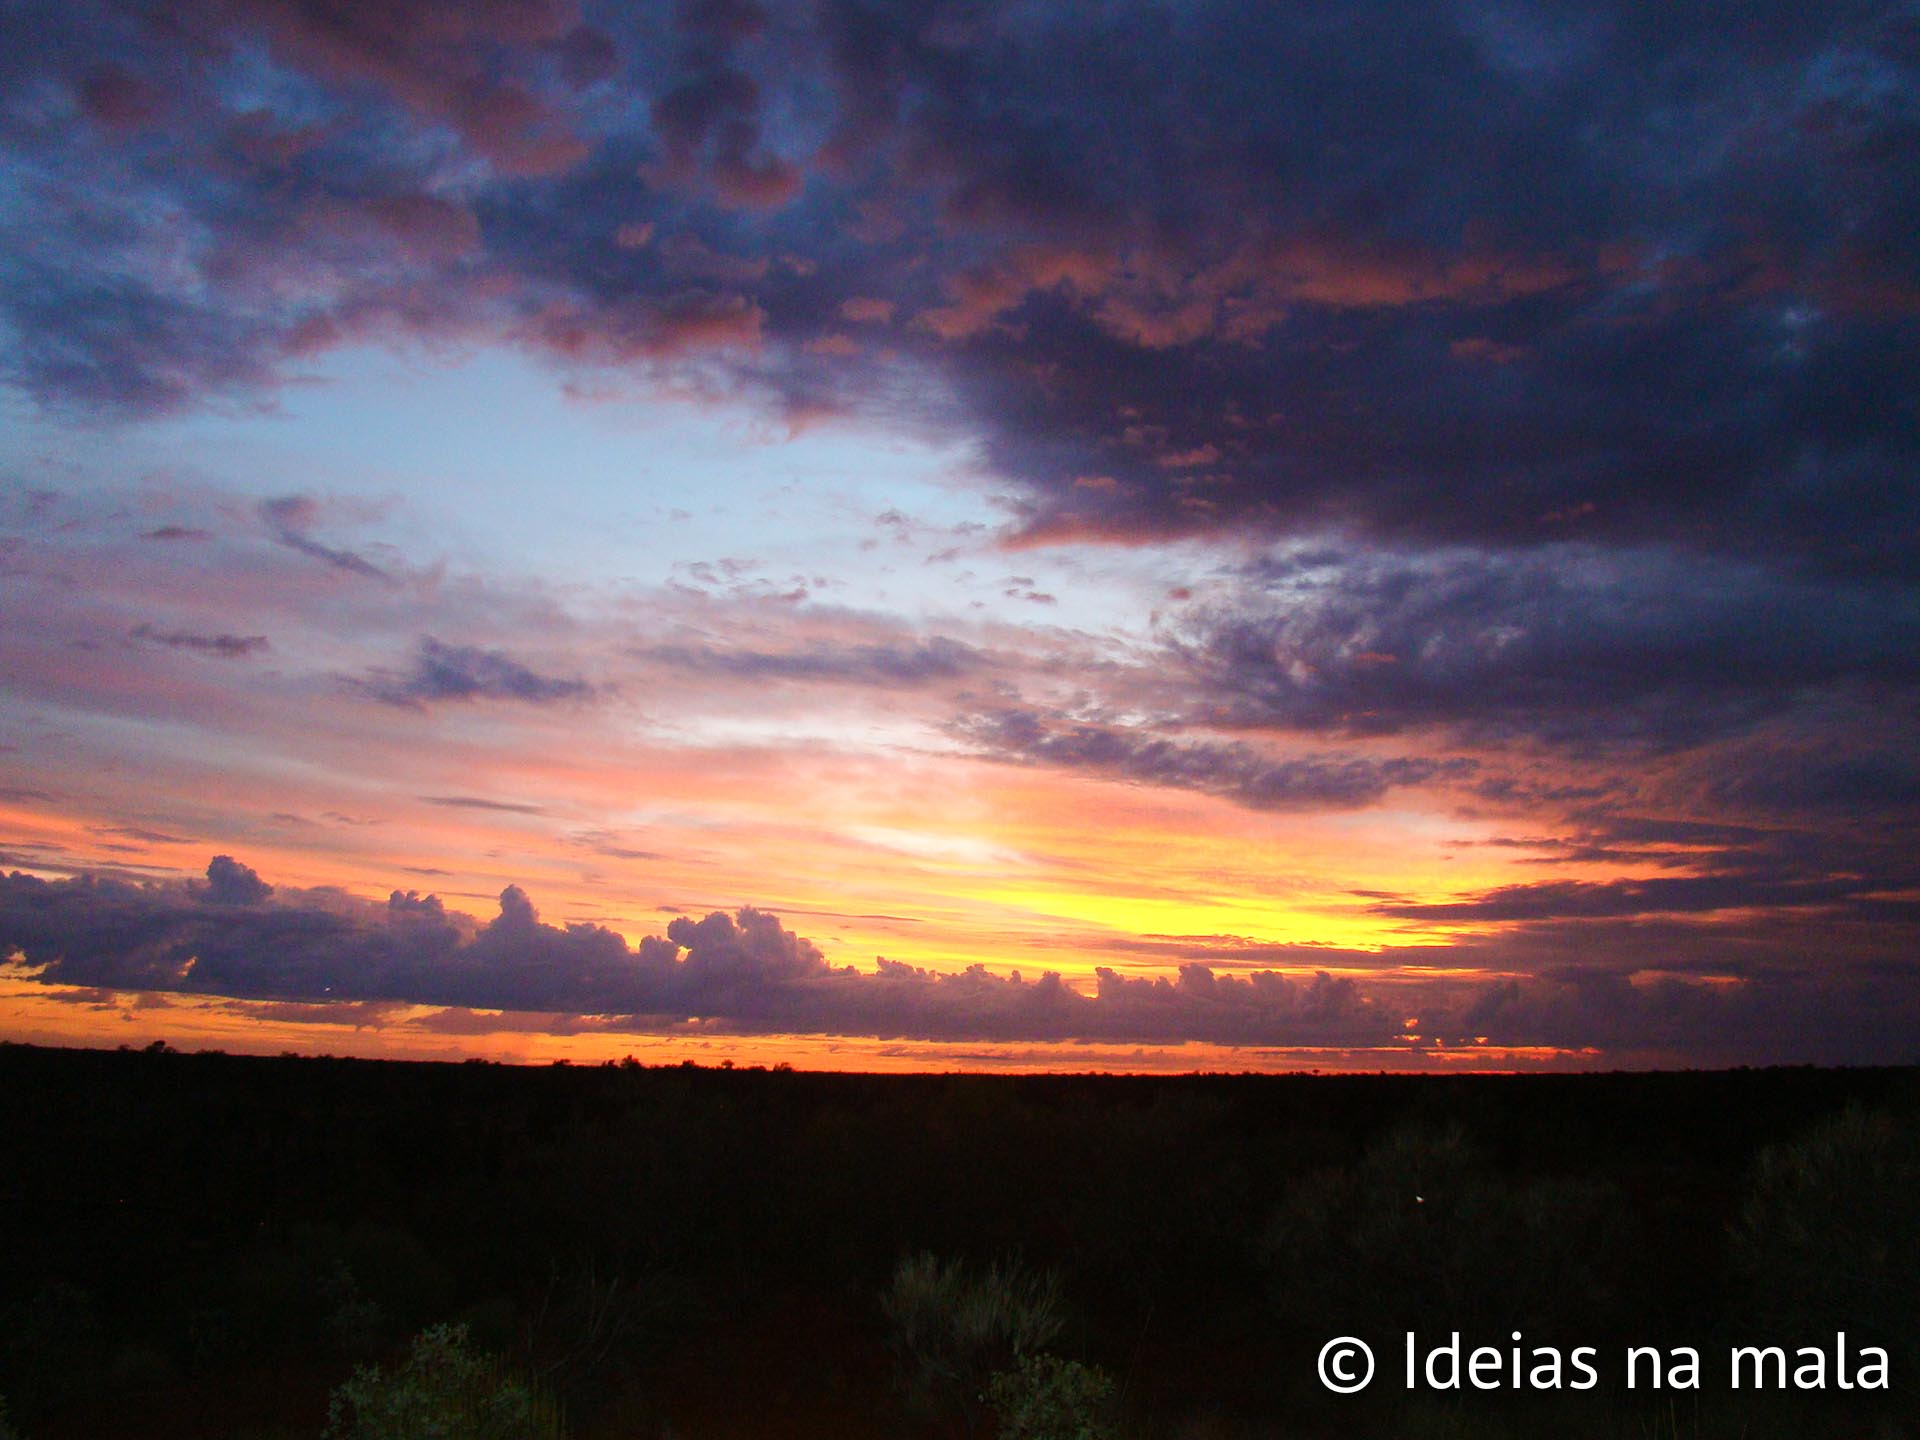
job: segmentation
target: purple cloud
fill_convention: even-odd
[[[594,695],[594,687],[583,680],[544,676],[501,650],[446,644],[430,636],[422,638],[409,668],[400,673],[379,673],[355,682],[381,701],[403,708],[423,708],[437,703],[501,700],[538,704],[583,700]]]
[[[270,648],[265,635],[243,636],[225,633],[210,635],[181,631],[162,631],[143,623],[129,632],[133,639],[154,645],[227,659],[243,658]]]
[[[679,919],[633,946],[598,925],[546,925],[519,886],[503,891],[496,916],[484,924],[447,910],[437,898],[396,890],[385,905],[347,900],[336,892],[276,893],[245,865],[217,856],[204,887],[85,878],[52,882],[17,873],[0,881],[0,945],[41,982],[99,990],[136,990],[363,1008],[370,1024],[399,1004],[537,1012],[555,1029],[671,1030],[694,1018],[736,1032],[847,1034],[901,1039],[1364,1047],[1434,1044],[1599,1048],[1628,1061],[1912,1061],[1920,992],[1909,967],[1855,963],[1816,977],[1797,969],[1734,966],[1713,983],[1691,982],[1683,943],[1666,978],[1637,982],[1629,974],[1643,959],[1596,960],[1593,932],[1565,941],[1578,963],[1554,963],[1557,941],[1538,944],[1525,978],[1364,981],[1321,973],[1304,981],[1269,970],[1217,971],[1220,962],[1186,961],[1174,978],[1131,977],[1102,968],[1090,994],[1049,973],[1032,980],[975,966],[949,975],[880,959],[872,971],[835,965],[812,943],[756,908]],[[1523,943],[1504,937],[1405,952],[1402,963],[1449,969],[1484,964],[1511,978]],[[1306,946],[1261,953],[1312,964],[1363,958]],[[1727,947],[1696,930],[1694,942]]]

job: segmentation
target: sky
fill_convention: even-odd
[[[1741,12],[1631,3],[1330,4],[485,0],[7,0],[0,105],[0,1039],[579,1063],[614,1058],[887,1070],[1507,1070],[1920,1061],[1920,18],[1910,5],[1762,2]]]

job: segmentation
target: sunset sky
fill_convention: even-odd
[[[0,1039],[416,1056],[775,1063],[846,1068],[1435,1069],[1920,1061],[1920,21],[1901,5],[1763,3],[1740,14],[1659,4],[703,3],[603,6],[559,0],[30,0],[4,8],[0,117]]]

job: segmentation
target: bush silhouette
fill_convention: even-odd
[[[86,1389],[86,1377],[100,1374],[106,1366],[105,1339],[92,1294],[60,1279],[44,1284],[26,1298],[0,1308],[0,1372],[21,1412],[31,1420]]]
[[[1623,1247],[1621,1205],[1612,1187],[1586,1179],[1510,1176],[1491,1166],[1457,1125],[1403,1127],[1374,1144],[1354,1167],[1312,1173],[1297,1183],[1273,1217],[1263,1241],[1273,1300],[1282,1318],[1316,1330],[1332,1318],[1361,1334],[1389,1334],[1442,1321],[1443,1328],[1492,1333],[1518,1327],[1532,1331],[1595,1334],[1618,1322],[1620,1299],[1614,1277]]]
[[[1849,1331],[1859,1344],[1911,1344],[1914,1338],[1913,1298],[1920,1281],[1920,1138],[1911,1122],[1852,1108],[1792,1141],[1770,1146],[1757,1158],[1732,1238],[1732,1264],[1746,1286],[1757,1318],[1774,1327],[1793,1326]]]
[[[466,1326],[444,1325],[427,1329],[414,1338],[407,1361],[389,1375],[377,1366],[363,1367],[332,1393],[325,1440],[565,1440],[556,1405],[532,1384],[503,1373],[496,1358],[470,1350]]]
[[[942,1261],[924,1251],[900,1262],[881,1301],[890,1329],[889,1339],[909,1405],[967,1435],[978,1433],[983,1416],[982,1402],[989,1377],[1040,1351],[1057,1336],[1063,1324],[1058,1281],[1052,1273],[1037,1273],[1014,1261],[997,1261],[977,1273],[958,1260]]]
[[[1014,1368],[996,1373],[989,1383],[987,1397],[999,1418],[998,1440],[1104,1440],[1110,1433],[1106,1421],[1113,1402],[1114,1383],[1104,1371],[1050,1354],[1023,1355]]]

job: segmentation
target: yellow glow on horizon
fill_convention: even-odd
[[[232,854],[296,904],[303,888],[332,889],[378,906],[396,888],[438,894],[449,908],[486,924],[507,884],[522,886],[549,925],[604,924],[632,946],[665,932],[673,917],[754,905],[821,949],[829,964],[870,971],[877,956],[930,971],[1056,972],[1083,991],[1101,966],[1135,977],[1172,977],[1184,961],[1303,977],[1321,971],[1378,986],[1497,978],[1443,949],[1450,939],[1495,934],[1504,926],[1430,922],[1389,912],[1397,906],[1441,903],[1540,877],[1526,848],[1493,843],[1514,822],[1461,815],[1446,794],[1396,793],[1394,805],[1299,813],[1252,810],[1217,795],[962,757],[719,747],[688,753],[637,741],[521,750],[468,737],[437,757],[438,772],[345,793],[321,773],[194,772],[173,794],[151,793],[131,816],[100,797],[0,809],[14,843],[39,845],[44,876],[122,862],[156,878],[196,879],[213,853]],[[1082,1047],[904,1046],[828,1037],[551,1034],[515,1021],[443,1032],[398,1009],[334,1030],[182,995],[141,1005],[50,1002],[44,988],[11,991],[0,1008],[0,1035],[81,1044],[115,1043],[123,1029],[226,1048],[355,1048],[353,1053],[591,1060],[724,1043],[730,1055],[844,1068],[1007,1067],[1016,1051],[1043,1068],[1305,1068],[1298,1051],[1221,1050],[1204,1064],[1189,1046]],[[1394,1064],[1437,1065],[1439,1052],[1408,1042],[1389,1049]],[[1616,879],[1622,866],[1557,864],[1557,878]],[[1374,1053],[1345,1065],[1380,1068]]]
[[[313,1018],[274,1018],[276,1011],[310,1016],[334,1007],[235,1001],[189,994],[91,990],[0,974],[0,1030],[13,1042],[87,1048],[144,1047],[159,1039],[178,1049],[449,1062],[478,1059],[514,1064],[601,1064],[630,1058],[647,1065],[788,1066],[801,1070],[894,1073],[956,1072],[1173,1074],[1198,1072],[1357,1073],[1443,1069],[1504,1073],[1533,1068],[1590,1068],[1606,1059],[1600,1052],[1523,1046],[1433,1045],[1233,1047],[1194,1042],[1172,1045],[1064,1042],[938,1042],[827,1035],[749,1035],[687,1026],[667,1034],[620,1031],[556,1032],[537,1028],[556,1017],[495,1012],[450,1012],[426,1006],[388,1006],[379,1023]],[[457,1017],[458,1029],[434,1029],[437,1016]]]
[[[1368,920],[1263,903],[1251,898],[1221,895],[1163,898],[1025,886],[980,892],[980,898],[1033,916],[1092,924],[1120,934],[1206,935],[1226,934],[1263,944],[1308,943],[1359,949],[1377,948],[1387,942],[1382,925]]]

